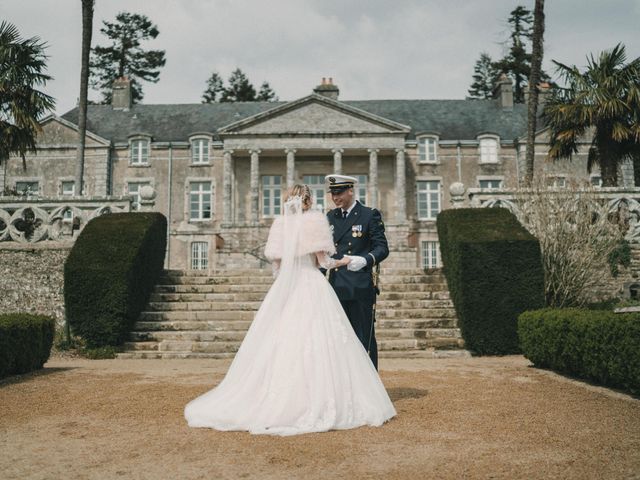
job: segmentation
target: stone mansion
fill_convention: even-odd
[[[130,83],[125,78],[115,81],[112,104],[88,106],[84,193],[91,198],[131,196],[131,209],[141,208],[162,212],[169,221],[167,267],[173,269],[214,269],[239,266],[254,267],[263,265],[262,248],[272,219],[279,214],[285,188],[301,181],[311,186],[317,209],[331,209],[323,176],[335,172],[358,177],[357,194],[361,202],[382,211],[392,251],[388,266],[434,268],[440,264],[435,218],[442,209],[451,208],[451,186],[470,192],[515,188],[523,172],[527,105],[514,104],[510,81],[499,82],[493,100],[386,100],[340,101],[338,87],[328,78],[309,95],[293,101],[196,104],[131,105]],[[74,109],[60,117],[52,115],[43,120],[37,155],[28,155],[25,170],[21,158],[13,157],[0,168],[0,190],[15,188],[44,198],[71,199],[74,195],[78,109]],[[536,163],[559,187],[571,176],[598,183],[598,174],[587,175],[585,155],[579,155],[570,162],[546,162],[547,138],[542,128],[537,136]],[[633,186],[633,177],[623,173],[623,180]]]

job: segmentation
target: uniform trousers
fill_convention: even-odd
[[[375,331],[373,319],[373,301],[348,300],[339,300],[358,338],[368,352],[371,360],[377,371],[378,365],[378,359],[377,344],[375,336]]]

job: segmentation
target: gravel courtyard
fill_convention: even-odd
[[[185,403],[219,383],[230,362],[219,360],[91,360],[53,357],[42,371],[0,381],[0,476],[4,479],[246,479],[430,478],[451,479],[640,479],[640,399],[534,368],[521,356],[424,360],[381,360],[381,375],[399,415],[381,428],[368,428],[282,438],[187,428],[182,415]]]

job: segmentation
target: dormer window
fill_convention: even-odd
[[[437,152],[438,138],[435,136],[426,136],[419,139],[418,147],[419,159],[419,163],[437,163]]]
[[[484,137],[479,139],[479,143],[480,163],[498,163],[498,139],[495,137]]]
[[[135,139],[130,141],[130,165],[148,165],[149,149],[149,143],[150,143],[148,139]]]
[[[208,144],[210,143],[208,138],[195,138],[191,140],[191,150],[192,164],[197,165],[209,164],[210,145]]]

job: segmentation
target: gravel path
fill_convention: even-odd
[[[640,399],[534,368],[521,356],[427,360],[381,360],[381,376],[398,411],[398,417],[381,427],[279,438],[187,428],[182,415],[185,403],[219,383],[230,362],[217,360],[101,360],[53,358],[42,371],[0,381],[0,476],[4,479],[227,479],[248,478],[271,479],[406,478],[475,479],[640,479]]]

